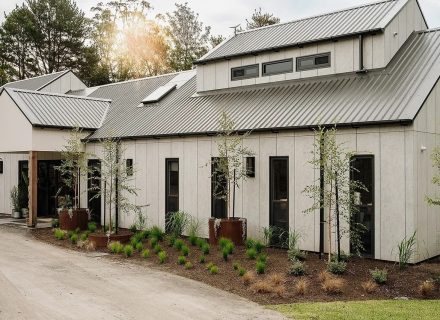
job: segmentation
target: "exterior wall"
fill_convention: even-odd
[[[62,150],[66,142],[70,135],[70,129],[62,129],[40,128],[32,128],[32,149],[27,150],[42,151],[51,151],[56,152]],[[90,132],[83,131],[83,137],[85,138]]]
[[[64,75],[40,90],[40,91],[45,92],[58,93],[65,94],[71,91],[79,90],[87,88],[86,87],[86,85],[75,75],[71,72],[69,72]]]
[[[2,160],[4,165],[4,169],[3,174],[0,174],[0,213],[5,213],[9,214],[12,212],[12,208],[10,198],[10,192],[13,187],[18,185],[18,161],[28,159],[28,153],[0,153],[0,160]]]
[[[340,142],[344,142],[348,150],[354,150],[359,154],[374,154],[375,164],[375,259],[395,260],[397,256],[397,245],[414,227],[414,203],[411,199],[411,195],[414,191],[414,172],[413,149],[407,147],[413,143],[414,135],[412,127],[391,126],[354,129],[340,129],[338,137]],[[151,140],[135,140],[122,143],[125,150],[124,158],[133,158],[136,172],[133,181],[138,191],[138,196],[134,198],[136,204],[142,206],[149,205],[142,211],[147,213],[149,225],[164,225],[165,207],[165,158],[179,158],[179,208],[200,219],[203,227],[202,235],[207,237],[207,222],[211,213],[211,205],[210,158],[217,155],[215,137],[201,136],[197,137]],[[319,214],[304,214],[304,210],[311,206],[311,200],[302,193],[303,189],[317,179],[318,175],[308,162],[311,158],[314,137],[311,131],[288,132],[261,134],[253,134],[244,140],[244,144],[250,147],[256,154],[256,177],[241,183],[241,188],[237,190],[236,215],[246,217],[248,221],[248,233],[250,237],[262,237],[262,228],[269,225],[269,156],[289,156],[289,198],[290,228],[301,232],[301,249],[315,251],[319,251]],[[133,214],[120,219],[122,226],[129,227],[137,217]],[[100,156],[100,148],[98,144],[88,144],[87,150]],[[344,239],[343,250],[349,251],[349,239]]]
[[[431,181],[432,177],[439,172],[433,167],[433,163],[431,157],[434,147],[440,146],[440,82],[437,83],[432,92],[431,92],[417,116],[414,123],[414,135],[413,144],[411,145],[415,160],[413,170],[413,174],[415,182],[414,191],[412,199],[416,210],[413,218],[417,233],[417,241],[418,253],[417,260],[422,260],[428,257],[440,255],[440,208],[437,206],[429,206],[426,201],[426,196],[433,196],[439,194],[439,190]]]

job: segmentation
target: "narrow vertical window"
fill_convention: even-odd
[[[133,159],[126,159],[126,172],[127,176],[133,176]]]

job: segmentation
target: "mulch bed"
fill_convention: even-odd
[[[151,256],[147,259],[143,259],[138,252],[130,258],[126,258],[121,255],[108,255],[109,259],[128,262],[172,273],[205,283],[223,290],[234,293],[261,304],[275,304],[317,301],[335,301],[385,299],[402,298],[419,299],[424,298],[419,292],[418,287],[423,282],[440,276],[440,258],[435,259],[400,270],[395,263],[365,259],[355,258],[350,259],[346,273],[340,277],[346,281],[343,294],[329,295],[322,290],[318,274],[326,268],[326,262],[320,259],[317,254],[309,253],[305,262],[307,275],[302,278],[308,279],[309,285],[307,293],[303,296],[297,295],[294,289],[295,284],[300,278],[287,274],[291,264],[287,258],[286,250],[271,248],[264,249],[268,257],[266,274],[281,273],[286,276],[286,293],[281,297],[274,294],[266,294],[254,293],[249,286],[244,285],[242,279],[233,268],[233,263],[237,262],[248,270],[255,270],[255,260],[247,260],[244,247],[237,247],[228,262],[223,261],[219,247],[211,247],[211,253],[207,255],[205,264],[199,264],[200,249],[187,244],[190,249],[188,259],[194,265],[193,269],[187,270],[182,266],[177,264],[177,259],[180,254],[175,248],[170,248],[164,240],[160,244],[168,255],[168,261],[161,265],[153,250],[144,242],[144,248],[150,249]],[[372,294],[366,294],[361,285],[364,282],[371,279],[370,270],[375,268],[388,269],[388,281]],[[38,229],[31,231],[34,237],[44,242],[78,251],[85,251],[65,240],[56,240],[51,229]],[[216,275],[211,275],[206,269],[207,262],[212,262],[218,266],[220,272]],[[436,284],[433,294],[428,297],[431,299],[440,299],[440,287]],[[266,275],[258,275],[256,279],[263,279]],[[98,251],[108,252],[107,248]]]

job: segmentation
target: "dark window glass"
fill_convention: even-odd
[[[289,159],[286,157],[271,157],[270,160],[270,225],[275,228],[274,234],[271,240],[271,245],[282,246],[287,239],[289,227],[289,174],[288,169]]]
[[[219,163],[222,159],[220,158],[212,158],[211,173],[212,171],[211,178],[211,216],[215,218],[227,218],[227,207],[226,202],[224,196],[225,196],[223,190],[226,190],[227,186],[227,179],[220,173],[217,170]]]
[[[231,69],[231,80],[238,80],[250,78],[254,78],[259,76],[259,68],[258,63],[254,65],[244,66]]]
[[[249,177],[255,177],[255,157],[247,157],[246,160],[246,175]]]
[[[283,60],[266,63],[263,64],[263,75],[268,76],[266,75],[271,75],[284,73],[288,73],[293,71],[293,59],[285,59],[287,60]]]
[[[308,56],[300,57],[297,58],[297,71],[302,71],[320,68],[330,67],[330,53],[326,53],[322,54]]]
[[[133,176],[133,159],[126,159],[126,170],[127,176]]]
[[[179,159],[166,159],[166,213],[178,211],[179,209]]]
[[[3,174],[4,168],[3,162],[4,161],[0,160],[0,174]]]

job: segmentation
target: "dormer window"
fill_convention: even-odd
[[[237,80],[241,80],[251,78],[255,78],[259,76],[259,65],[257,64],[253,64],[255,65],[251,65],[233,68],[231,70],[231,79],[232,81]]]
[[[297,71],[303,71],[321,68],[325,68],[330,67],[330,52],[326,53],[300,57],[298,57],[296,61],[297,67]]]
[[[293,59],[286,59],[284,60],[275,61],[271,62],[263,63],[262,68],[262,72],[263,76],[266,76],[280,74],[293,72]]]

